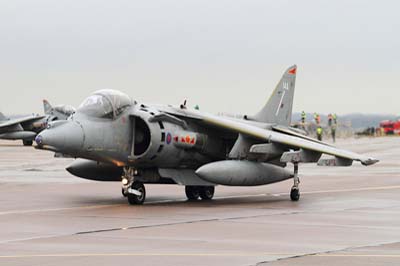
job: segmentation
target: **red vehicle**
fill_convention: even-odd
[[[391,135],[393,134],[400,135],[400,120],[394,121],[389,120],[385,120],[380,123],[380,128],[383,128],[384,133],[387,135]]]
[[[394,123],[394,134],[399,135],[400,135],[400,119],[395,122]]]

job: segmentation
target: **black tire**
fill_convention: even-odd
[[[292,188],[291,190],[290,197],[292,201],[298,201],[300,198],[300,193],[298,188]]]
[[[144,203],[146,196],[146,192],[144,184],[140,182],[134,182],[131,187],[133,189],[137,190],[142,193],[140,196],[138,196],[134,194],[128,193],[127,197],[130,205],[140,205]]]
[[[24,146],[32,146],[33,145],[33,141],[31,140],[24,140],[22,141]]]
[[[197,200],[200,196],[200,191],[199,187],[195,186],[186,186],[185,189],[185,193],[189,201],[190,200]]]
[[[211,200],[213,198],[215,190],[215,187],[213,186],[205,186],[200,188],[200,193],[199,193],[202,200]]]
[[[128,194],[127,193],[122,187],[121,189],[121,195],[122,193],[123,197],[127,197]]]

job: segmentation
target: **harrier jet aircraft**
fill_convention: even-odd
[[[0,139],[12,139],[10,140],[22,139],[24,146],[31,146],[36,135],[46,127],[48,122],[58,120],[65,120],[69,116],[75,111],[73,107],[66,105],[61,105],[52,107],[47,100],[43,100],[45,116],[36,115],[32,115],[15,118],[11,119],[6,117],[0,112]]]
[[[36,137],[37,148],[48,150],[79,158],[66,169],[72,174],[82,178],[103,181],[122,181],[122,192],[127,197],[130,204],[141,204],[145,201],[146,193],[144,184],[175,184],[184,185],[187,198],[191,200],[199,199],[208,200],[213,197],[215,185],[240,186],[253,186],[269,184],[292,178],[294,182],[290,195],[293,201],[300,200],[298,171],[300,163],[316,163],[327,166],[350,166],[354,160],[370,166],[379,160],[341,149],[305,136],[290,127],[297,66],[293,66],[287,69],[266,104],[257,114],[239,119],[213,115],[196,110],[189,110],[184,104],[178,107],[138,103],[123,93],[112,90],[99,90],[85,100],[71,117],[66,121],[54,121]],[[290,163],[294,166],[292,171],[284,168]],[[332,156],[324,159],[320,157],[323,153]]]

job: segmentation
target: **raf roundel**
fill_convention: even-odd
[[[171,133],[168,132],[167,134],[166,141],[167,144],[170,144],[172,140],[172,136]]]

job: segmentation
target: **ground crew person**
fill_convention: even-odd
[[[319,141],[322,141],[322,136],[323,130],[321,126],[319,125],[317,128],[317,137]]]
[[[333,118],[332,114],[329,114],[328,117],[328,125],[331,126],[332,126],[332,122]]]
[[[315,113],[314,114],[314,118],[317,125],[319,125],[321,121],[321,118],[319,114]]]
[[[336,139],[336,126],[337,128],[336,122],[335,124],[331,125],[331,133],[333,142],[335,143]]]
[[[306,113],[303,111],[302,110],[301,117],[302,124],[304,124],[306,120]]]
[[[333,120],[336,125],[337,123],[337,115],[335,114],[333,114]]]

